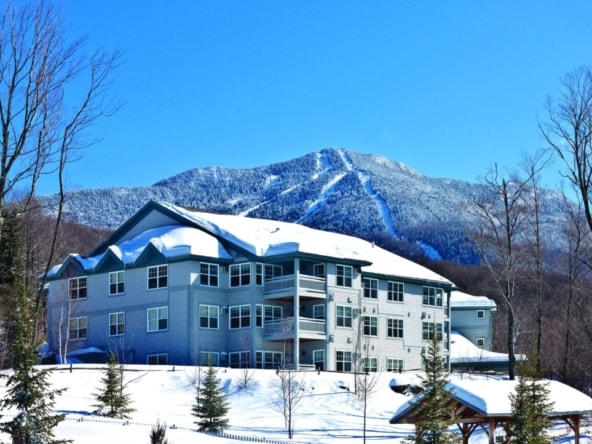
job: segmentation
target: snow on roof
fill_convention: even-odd
[[[478,347],[469,340],[456,331],[451,331],[450,336],[450,361],[452,364],[457,363],[465,363],[478,361],[483,362],[507,362],[509,354],[490,351]],[[521,355],[520,354],[517,359],[522,360],[526,358]]]
[[[451,296],[450,302],[452,308],[491,308],[496,309],[496,303],[492,300],[484,296],[476,296],[472,295],[459,291],[452,291]]]
[[[495,416],[510,417],[512,413],[510,394],[514,393],[518,380],[482,378],[474,379],[461,379],[457,376],[449,381],[445,388],[453,398],[486,416]],[[559,416],[577,414],[586,414],[592,412],[592,398],[580,391],[558,381],[548,380],[542,380],[549,392],[549,399],[552,403],[548,416]],[[394,423],[414,407],[421,398],[422,394],[420,393],[399,407],[392,416],[390,422]]]
[[[107,250],[95,256],[85,258],[74,254],[75,259],[87,270],[93,269],[109,251],[126,264],[134,263],[147,246],[151,244],[167,258],[189,255],[232,260],[232,256],[221,243],[221,239],[232,244],[237,248],[262,258],[299,253],[358,262],[364,271],[368,273],[426,281],[452,286],[452,282],[429,269],[374,245],[375,244],[352,236],[313,229],[299,224],[240,216],[217,214],[202,211],[190,210],[165,202],[155,202],[155,204],[181,217],[178,225],[170,225],[148,229],[134,238],[108,247]],[[195,226],[183,226],[183,220]],[[53,275],[59,271],[59,266],[52,271]]]
[[[453,396],[476,410],[489,416],[511,416],[511,407],[510,394],[514,393],[519,380],[455,380],[449,383],[448,389],[452,392]],[[572,414],[582,414],[592,412],[592,398],[580,391],[558,381],[550,380],[543,380],[549,391],[549,400],[553,403],[548,416],[558,416]]]
[[[371,263],[362,267],[365,272],[427,280],[452,285],[449,280],[422,266],[385,250],[367,241],[351,236],[309,228],[300,224],[230,215],[214,214],[205,212],[188,210],[171,204],[159,202],[161,205],[249,252],[260,257],[272,257],[278,255],[300,253]]]

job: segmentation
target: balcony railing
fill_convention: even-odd
[[[295,320],[294,317],[287,317],[276,320],[264,322],[264,337],[285,338],[294,338],[294,324]],[[300,336],[305,336],[309,338],[318,335],[320,340],[326,333],[326,324],[325,320],[300,317],[298,320],[298,327]]]
[[[279,277],[264,280],[264,293],[266,296],[294,292],[296,285],[296,275],[287,275]],[[314,294],[317,296],[321,296],[326,294],[326,282],[324,278],[306,275],[299,275],[299,279],[298,281],[300,292],[310,294]]]

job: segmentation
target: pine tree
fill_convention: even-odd
[[[549,398],[549,390],[545,383],[539,379],[534,371],[528,368],[522,368],[524,374],[519,377],[514,393],[510,394],[510,398],[512,409],[512,421],[510,425],[510,432],[513,442],[517,444],[544,444],[551,443],[552,439],[548,436],[547,431],[552,425],[552,423],[548,416],[548,412],[552,409],[552,403]]]
[[[13,372],[7,378],[7,394],[0,402],[0,410],[16,410],[16,415],[9,421],[0,423],[0,431],[11,435],[14,443],[25,444],[41,442],[53,444],[70,442],[65,440],[55,440],[53,430],[64,418],[64,414],[52,414],[56,399],[66,389],[51,389],[49,370],[38,367],[39,362],[38,345],[35,341],[36,319],[34,307],[34,293],[26,284],[20,253],[16,253],[13,257],[12,275],[10,290],[14,296],[14,303],[13,321],[11,325],[12,335],[8,344]],[[19,252],[18,243],[20,238],[17,219],[4,217],[2,221],[6,224],[11,224],[13,230],[2,229],[1,249]]]
[[[113,352],[109,354],[109,358],[105,372],[101,380],[101,386],[98,393],[95,394],[97,413],[101,414],[105,411],[104,415],[110,417],[124,419],[129,418],[134,409],[130,407],[131,401],[131,396],[125,392],[124,388],[122,370],[118,363],[117,356]]]
[[[228,426],[229,422],[225,417],[229,409],[225,394],[220,385],[220,380],[217,376],[216,371],[212,366],[209,366],[202,381],[198,381],[196,389],[196,402],[192,408],[192,414],[199,419],[195,422],[201,431],[212,432],[216,433],[221,432]]]
[[[150,444],[170,444],[166,436],[166,423],[162,423],[158,420],[153,426],[150,432]]]
[[[447,373],[444,360],[440,354],[440,341],[435,335],[430,343],[424,360],[425,370],[425,375],[421,377],[421,391],[417,402],[418,408],[417,413],[416,432],[411,439],[417,443],[425,443],[429,442],[440,444],[456,442],[456,434],[448,432],[448,428],[455,423],[450,418],[449,406],[451,397],[445,389],[448,382]]]

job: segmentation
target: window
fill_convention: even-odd
[[[116,313],[109,313],[109,336],[117,336],[125,334],[125,312],[118,312]]]
[[[362,367],[364,372],[377,372],[378,370],[378,358],[376,357],[364,357],[362,361]]]
[[[168,265],[162,265],[156,266],[148,267],[147,271],[148,275],[148,289],[166,288],[168,285]]]
[[[152,308],[147,310],[147,328],[148,332],[162,331],[168,329],[168,307],[160,307],[156,308]]]
[[[351,266],[337,265],[336,268],[336,285],[346,287],[352,287],[353,275],[353,270]]]
[[[230,360],[229,364],[231,368],[250,368],[250,351],[242,351],[240,352],[229,352],[229,360]]]
[[[314,350],[313,353],[313,364],[316,370],[321,370],[322,372],[325,368],[325,351],[323,350]]]
[[[243,263],[243,264],[230,265],[230,286],[233,287],[243,286],[250,285],[250,263]]]
[[[388,284],[387,296],[387,300],[391,302],[404,302],[404,284],[400,282],[389,281]]]
[[[282,319],[282,307],[277,306],[263,305],[258,304],[256,307],[256,327],[263,327],[265,322],[270,322]]]
[[[363,296],[366,298],[377,299],[378,297],[378,280],[376,279],[364,278],[362,279],[363,291]]]
[[[336,350],[336,371],[349,372],[352,370],[352,352],[350,351]]]
[[[74,300],[87,298],[87,277],[79,277],[75,278],[69,279],[69,285],[70,299]]]
[[[387,358],[386,361],[386,370],[390,372],[399,372],[403,371],[404,367],[404,364],[403,359],[393,358]]]
[[[78,317],[70,319],[69,324],[69,339],[74,340],[87,339],[87,317]]]
[[[480,348],[484,348],[485,344],[485,339],[483,338],[476,338],[476,346]]]
[[[160,353],[162,354],[153,354],[147,355],[147,364],[150,365],[167,365],[168,363],[168,354],[164,353]]]
[[[442,296],[443,294],[442,289],[438,288],[431,287],[427,287],[423,286],[423,304],[433,306],[442,306],[443,297]]]
[[[387,337],[392,338],[403,338],[403,319],[398,319],[389,318],[387,321]]]
[[[265,280],[276,278],[282,276],[283,270],[282,266],[278,265],[256,263],[256,285],[262,286]]]
[[[218,353],[216,352],[204,351],[200,351],[199,356],[199,361],[200,365],[217,366],[218,366]]]
[[[423,340],[432,340],[436,337],[437,340],[442,340],[442,323],[422,322],[422,336]]]
[[[378,318],[374,316],[365,316],[362,318],[363,326],[363,335],[366,336],[378,336]]]
[[[323,305],[314,305],[313,308],[313,319],[325,320],[325,306]]]
[[[109,294],[112,295],[123,294],[125,287],[124,283],[125,283],[125,271],[117,271],[115,272],[109,272]]]
[[[200,263],[200,285],[207,286],[218,287],[219,273],[219,267],[217,264],[205,263]]]
[[[230,329],[245,328],[250,327],[250,305],[242,305],[238,306],[230,306],[230,317],[229,321],[230,325]]]
[[[336,308],[336,327],[347,327],[352,328],[352,308],[348,306],[341,306],[337,305]]]
[[[313,276],[320,278],[325,278],[325,265],[324,263],[320,263],[318,264],[314,264],[313,267]]]
[[[479,319],[483,319],[485,316],[485,314],[483,310],[477,310],[476,315],[477,318]]]
[[[283,356],[281,352],[265,351],[256,351],[256,359],[255,368],[275,369],[283,367]]]
[[[219,329],[219,307],[217,306],[200,304],[199,309],[199,324],[200,328],[215,329]]]

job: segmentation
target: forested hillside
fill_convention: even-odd
[[[477,263],[478,256],[468,239],[466,229],[473,224],[473,216],[466,209],[477,195],[483,192],[482,185],[451,179],[426,177],[403,164],[378,156],[337,149],[325,149],[290,161],[248,169],[230,169],[214,167],[192,169],[158,182],[150,187],[91,189],[68,192],[65,210],[68,219],[87,226],[115,229],[150,199],[162,200],[180,205],[212,211],[300,223],[314,228],[354,235],[369,240],[408,257],[417,258],[422,256],[465,263]],[[556,230],[557,207],[559,202],[556,192],[545,191],[542,224],[549,230]],[[57,197],[46,195],[43,202],[51,204]]]

